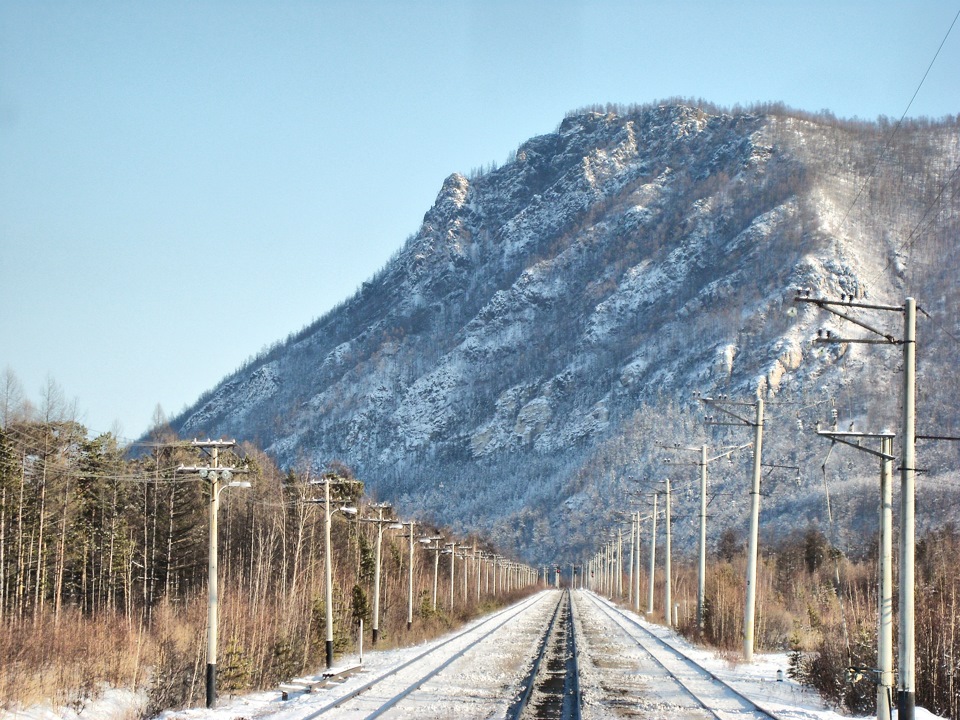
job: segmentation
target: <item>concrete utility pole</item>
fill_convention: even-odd
[[[609,541],[605,541],[597,552],[594,560],[597,573],[597,588],[598,592],[608,597],[612,597],[610,589],[610,585],[612,574],[610,571],[610,546]]]
[[[756,406],[754,457],[752,479],[750,536],[748,554],[747,583],[747,593],[744,626],[744,658],[746,662],[752,662],[754,644],[758,550],[758,537],[760,502],[762,440],[764,407],[762,397],[758,391]]]
[[[900,610],[899,633],[899,676],[897,692],[898,720],[915,720],[915,683],[916,663],[915,638],[915,548],[916,398],[916,300],[911,297],[906,297],[903,307],[863,303],[845,297],[838,301],[810,297],[809,291],[799,291],[794,301],[813,304],[872,333],[875,338],[841,338],[832,336],[830,331],[818,333],[817,342],[837,344],[852,343],[903,345],[902,423],[901,428],[901,504],[899,573],[900,581],[899,604]],[[886,333],[836,308],[838,307],[862,309],[904,314],[903,339],[899,341],[890,333]]]
[[[640,613],[640,585],[641,563],[640,542],[641,524],[640,512],[638,509],[635,513],[636,537],[637,544],[634,563],[635,563],[634,582],[634,603],[633,608],[636,613]]]
[[[604,542],[599,551],[596,560],[598,567],[598,590],[600,594],[607,594],[607,578],[606,543]]]
[[[880,591],[878,601],[878,671],[877,696],[878,720],[891,720],[894,682],[893,649],[892,544],[892,485],[893,457],[892,438],[882,438],[881,443],[881,453],[883,457],[881,473],[880,532]]]
[[[332,557],[330,497],[330,477],[324,483],[324,506],[325,520],[324,524],[325,587],[326,633],[325,642],[326,668],[331,668],[334,661],[333,638],[333,616],[332,611],[333,607],[332,586]]]
[[[375,523],[377,527],[377,537],[375,547],[375,561],[372,631],[372,644],[376,645],[379,639],[379,624],[381,584],[381,553],[384,525],[391,529],[400,529],[402,525],[384,517],[384,511],[392,506],[388,503],[370,504],[370,508],[377,510],[378,514],[376,518],[359,518],[361,522]]]
[[[608,545],[608,552],[607,556],[608,564],[608,596],[611,600],[615,598],[617,593],[617,578],[616,574],[617,564],[617,552],[616,535],[611,533]]]
[[[333,472],[326,472],[317,480],[309,481],[313,485],[324,485],[324,496],[322,500],[318,499],[308,502],[322,503],[324,507],[325,577],[325,598],[326,630],[325,644],[326,666],[329,670],[334,664],[334,647],[332,572],[332,551],[331,532],[332,516],[336,511],[331,506],[331,485],[340,487],[350,484],[357,484],[359,481],[344,477]],[[343,506],[337,509],[345,514],[356,515],[358,510],[354,507]]]
[[[915,484],[916,461],[915,450],[916,431],[915,422],[916,368],[916,303],[914,298],[907,297],[904,306],[903,371],[903,413],[901,437],[901,517],[900,540],[900,643],[899,660],[900,676],[898,690],[898,720],[915,720],[915,674],[916,668],[915,635]]]
[[[631,512],[630,519],[631,517],[630,551],[628,582],[628,603],[632,608],[634,604],[634,573],[635,557],[637,550],[637,529],[634,514]]]
[[[622,528],[618,526],[617,531],[616,564],[616,572],[617,594],[618,598],[622,599],[623,595],[623,553],[622,532]]]
[[[416,521],[410,521],[401,525],[409,525],[409,535],[405,537],[409,538],[408,569],[408,603],[407,626],[408,631],[412,628],[413,610],[413,584],[414,574],[413,570],[414,558],[414,549],[415,531]]]
[[[706,561],[706,545],[707,535],[706,528],[708,499],[707,494],[707,472],[708,464],[716,460],[728,457],[734,453],[749,447],[753,443],[749,443],[730,449],[713,457],[707,457],[707,445],[702,445],[700,449],[700,525],[697,604],[697,624],[700,631],[704,631],[705,623],[704,613],[705,601]]]
[[[878,628],[878,646],[876,675],[874,679],[877,685],[877,720],[891,720],[892,715],[893,685],[893,605],[892,572],[892,465],[894,458],[892,454],[893,434],[827,431],[818,430],[817,434],[836,443],[846,444],[861,451],[881,458],[879,517]],[[880,439],[880,452],[858,444],[861,439]]]
[[[670,482],[669,478],[665,480],[665,540],[664,575],[665,585],[664,602],[665,602],[664,613],[665,623],[667,627],[671,627],[673,623],[672,618],[671,571],[672,552],[671,529],[671,491]]]
[[[607,547],[605,542],[604,544],[600,549],[596,560],[598,567],[598,589],[601,594],[607,594]]]
[[[648,603],[647,614],[652,614],[654,610],[655,572],[656,543],[657,529],[657,494],[653,492],[653,504],[650,549],[649,574],[648,581]]]
[[[600,588],[600,592],[605,595],[609,595],[608,572],[609,563],[608,560],[608,544],[605,542],[600,551],[600,554],[598,560],[599,566]]]
[[[432,604],[432,610],[437,610],[438,584],[439,562],[439,556],[442,549],[440,542],[443,539],[442,536],[432,536],[427,538],[423,538],[419,541],[425,545],[425,549],[434,552],[434,568],[433,581]]]
[[[704,631],[704,623],[705,587],[706,571],[706,550],[707,534],[706,530],[707,508],[707,468],[708,460],[706,443],[700,449],[700,497],[699,530],[698,582],[696,619],[698,630]]]
[[[483,560],[483,552],[479,549],[477,541],[475,541],[473,546],[474,560],[476,571],[476,600],[479,605],[481,597],[481,589]]]
[[[705,585],[706,580],[707,508],[708,501],[707,490],[707,469],[709,463],[719,459],[728,457],[735,452],[749,447],[752,443],[747,444],[732,448],[713,457],[707,457],[707,445],[702,445],[698,448],[692,447],[683,448],[679,445],[674,445],[672,449],[682,449],[690,451],[697,451],[700,458],[696,464],[699,468],[700,499],[699,528],[698,588],[697,595],[697,627],[702,632],[704,627]],[[669,446],[663,445],[666,449],[671,449]]]
[[[219,448],[233,448],[237,441],[192,440],[191,446],[205,451],[210,450],[211,466],[179,466],[176,472],[187,473],[195,473],[210,483],[208,566],[208,618],[207,641],[206,694],[206,707],[213,708],[217,697],[216,683],[217,650],[218,638],[218,524],[219,494],[228,487],[250,487],[250,482],[230,480],[233,475],[245,471],[234,468],[221,468],[219,462]]]
[[[455,564],[456,550],[458,546],[456,542],[452,542],[447,544],[449,548],[450,558],[450,611],[453,610],[455,602]]]
[[[596,560],[598,576],[598,590],[600,594],[606,594],[607,590],[606,575],[607,577],[606,546],[605,542],[599,549]]]
[[[764,418],[764,405],[761,393],[758,388],[755,403],[731,402],[725,399],[701,397],[702,402],[731,418],[736,422],[708,419],[708,424],[746,426],[754,428],[755,433],[753,445],[754,449],[751,490],[750,532],[748,545],[744,623],[743,652],[745,662],[752,662],[754,647],[759,525],[760,498],[762,459],[762,441]],[[756,417],[752,420],[733,411],[729,407],[754,407]]]

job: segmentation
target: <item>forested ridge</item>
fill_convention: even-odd
[[[817,345],[818,330],[848,336],[857,326],[792,301],[798,287],[820,296],[899,306],[912,295],[923,310],[918,325],[918,407],[923,425],[956,435],[960,384],[956,380],[959,245],[960,129],[956,118],[860,121],[769,105],[724,109],[699,101],[671,101],[649,105],[592,107],[571,113],[550,133],[524,141],[506,163],[468,177],[456,172],[446,179],[420,227],[380,271],[324,317],[265,350],[170,421],[184,435],[254,437],[285,468],[307,458],[343,457],[383,496],[422,508],[463,530],[481,528],[506,547],[539,554],[530,560],[576,559],[589,549],[606,511],[622,504],[628,476],[639,491],[664,475],[658,444],[739,442],[706,428],[694,392],[751,401],[761,390],[770,409],[769,456],[800,468],[798,484],[776,474],[764,517],[794,530],[823,522],[820,466],[825,447],[815,434],[816,423],[876,431],[897,425],[900,380],[897,350],[859,344]],[[861,532],[875,467],[840,453],[829,467],[841,510],[840,534]],[[922,501],[946,508],[946,518],[920,517],[921,524],[952,519],[957,448],[931,442],[920,449],[927,473],[919,487]],[[744,512],[739,471],[717,473],[715,490],[731,494],[710,530],[737,522]],[[900,319],[855,312],[856,319],[898,336]],[[587,505],[598,510],[575,523],[569,516]]]

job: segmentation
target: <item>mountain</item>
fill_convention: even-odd
[[[865,453],[835,448],[821,472],[830,445],[815,434],[815,425],[897,430],[899,423],[899,345],[813,344],[821,327],[843,337],[868,335],[868,330],[793,299],[796,292],[900,306],[912,294],[924,309],[918,340],[920,432],[935,427],[941,434],[957,425],[958,289],[958,119],[862,122],[792,111],[779,106],[731,111],[680,103],[571,113],[553,133],[530,139],[501,167],[473,177],[448,176],[416,235],[351,298],[230,375],[171,423],[182,436],[227,436],[255,441],[287,467],[321,466],[334,458],[348,463],[378,497],[393,500],[404,514],[426,515],[462,531],[483,530],[531,561],[575,559],[615,522],[615,513],[644,501],[665,476],[675,480],[674,529],[680,544],[695,542],[697,454],[684,447],[742,445],[753,440],[750,428],[707,424],[696,391],[750,404],[759,392],[767,402],[763,462],[778,466],[765,471],[763,527],[769,538],[814,524],[830,531],[851,550],[867,545],[875,523],[877,462]],[[748,503],[749,449],[711,465],[710,535],[726,527],[743,530]],[[918,527],[949,519],[923,510],[956,495],[956,447],[932,442],[918,451],[927,473],[919,483]],[[863,322],[902,336],[900,313],[849,310]],[[834,523],[826,518],[824,487],[833,495]]]

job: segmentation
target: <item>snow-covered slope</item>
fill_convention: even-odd
[[[781,529],[823,522],[821,461],[827,449],[812,431],[817,419],[895,428],[898,403],[897,349],[858,345],[814,346],[817,328],[849,332],[814,308],[793,303],[795,288],[898,304],[913,293],[947,333],[960,333],[955,318],[958,208],[955,198],[960,135],[956,122],[912,123],[897,129],[881,124],[844,122],[786,111],[735,112],[673,104],[569,116],[554,133],[526,141],[505,166],[476,178],[450,175],[418,231],[388,265],[338,308],[230,376],[172,423],[183,436],[222,435],[257,441],[288,467],[344,460],[382,497],[393,498],[409,515],[427,511],[449,525],[490,531],[532,559],[548,559],[592,543],[592,529],[610,524],[603,511],[625,506],[627,489],[648,492],[669,472],[682,489],[677,510],[681,543],[688,502],[683,482],[695,469],[662,465],[696,458],[655,444],[746,443],[748,432],[707,428],[691,393],[701,391],[749,401],[760,391],[770,407],[764,456],[773,464],[801,466],[800,472],[771,470],[765,518],[782,518]],[[930,326],[922,329],[921,368],[939,383],[926,416],[941,423],[954,423],[956,343]],[[840,520],[849,531],[870,523],[873,464],[838,451],[827,468],[851,500]],[[715,490],[732,494],[715,505],[713,530],[743,522],[746,456],[712,472]],[[955,455],[937,449],[931,468],[946,471]],[[876,316],[871,321],[898,329],[899,318]]]

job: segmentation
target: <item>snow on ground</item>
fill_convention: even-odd
[[[787,657],[784,653],[756,655],[753,664],[739,663],[733,654],[719,655],[714,651],[694,646],[668,628],[648,621],[620,606],[620,611],[666,643],[763,707],[789,720],[838,720],[842,717],[825,705],[815,691],[803,687],[786,677]],[[646,687],[631,689],[632,700],[643,709],[645,717],[668,717],[676,714],[678,708],[689,706],[690,701],[685,691],[678,691],[666,673],[648,659],[645,652],[630,643],[624,643],[624,649],[616,653],[627,666],[620,684],[625,687],[638,678],[646,683]],[[686,683],[694,682],[702,686],[695,691],[715,709],[735,712],[725,705],[729,702],[728,693],[717,687],[703,687],[703,678],[691,678],[682,668],[679,673],[686,676]],[[587,601],[583,605],[585,620],[589,623],[594,615],[609,628],[612,624]],[[622,634],[619,630],[607,632],[607,642],[622,642]],[[674,672],[678,672],[675,659],[672,663],[652,646],[662,662],[668,662]],[[597,598],[596,603],[610,605],[607,601]],[[778,670],[783,672],[783,681],[778,681]]]
[[[144,693],[135,693],[124,689],[108,688],[98,698],[82,703],[75,703],[72,707],[55,708],[48,704],[37,705],[24,709],[9,710],[5,711],[0,706],[0,719],[15,718],[19,720],[132,720],[141,717],[146,700]]]
[[[502,625],[507,642],[498,642],[504,637],[498,633],[494,643],[486,643],[470,662],[453,662],[440,677],[432,679],[387,717],[396,718],[456,718],[460,720],[485,717],[502,717],[512,697],[510,689],[522,679],[515,672],[518,659],[532,655],[539,629],[544,627],[555,604],[550,593],[544,592],[511,607],[529,604],[531,609]],[[163,713],[158,720],[246,720],[254,718],[276,720],[310,720],[318,710],[388,671],[412,662],[391,684],[388,691],[376,690],[380,702],[384,702],[391,694],[419,678],[424,671],[414,659],[429,649],[448,643],[440,658],[433,657],[434,662],[441,662],[473,639],[487,632],[511,614],[490,622],[495,613],[473,621],[466,626],[433,641],[406,648],[365,653],[363,659],[364,672],[349,679],[341,685],[307,694],[293,696],[287,701],[281,701],[279,691],[268,692],[221,700],[216,710],[194,709]],[[374,710],[372,706],[359,711],[339,708],[323,714],[324,718],[343,718],[366,717]],[[335,669],[359,663],[360,658],[354,654],[340,658]]]
[[[620,607],[623,612],[637,621],[656,636],[684,654],[753,701],[782,717],[792,720],[845,720],[849,717],[836,712],[826,704],[815,690],[803,686],[787,677],[788,660],[787,653],[755,653],[752,663],[742,663],[738,654],[720,653],[712,649],[694,645],[671,629],[659,624],[649,622],[642,616]],[[939,717],[918,706],[915,712],[915,720],[934,720]],[[778,680],[778,671],[783,671],[782,680]],[[897,712],[895,708],[892,716],[896,720]]]
[[[324,706],[393,668],[409,663],[427,650],[448,643],[449,656],[467,642],[456,636],[476,638],[503,621],[502,629],[480,646],[480,652],[456,661],[413,694],[406,710],[397,709],[392,718],[457,718],[503,717],[528,664],[522,661],[533,653],[538,629],[546,626],[557,595],[547,590],[528,600],[531,609],[507,621],[508,613],[492,622],[490,614],[431,642],[401,649],[369,651],[362,656],[364,672],[350,678],[341,685],[282,700],[278,689],[219,699],[217,709],[198,708],[164,712],[157,720],[309,720]],[[786,677],[787,657],[785,653],[757,654],[753,663],[740,663],[737,658],[693,645],[670,630],[626,611],[651,632],[759,704],[789,720],[840,720],[844,718],[824,704],[815,691],[805,688]],[[131,720],[141,716],[145,698],[127,691],[109,690],[100,699],[86,703],[83,707],[55,710],[48,705],[0,713],[0,717],[22,720]],[[585,699],[605,686],[620,688],[620,679],[636,673],[636,657],[594,635],[592,663],[581,662],[581,683]],[[637,706],[647,718],[658,715],[650,710],[671,705],[669,698],[656,697],[657,687],[650,687],[654,696]],[[325,718],[366,717],[371,708],[351,712],[339,709],[323,714]],[[603,718],[600,704],[585,706],[585,718]],[[356,654],[340,657],[338,668],[356,664],[361,660]],[[412,663],[399,684],[419,677]],[[932,720],[937,717],[917,707],[917,720]],[[581,625],[593,622],[585,613],[577,620]],[[778,671],[783,671],[783,680],[778,682]]]

